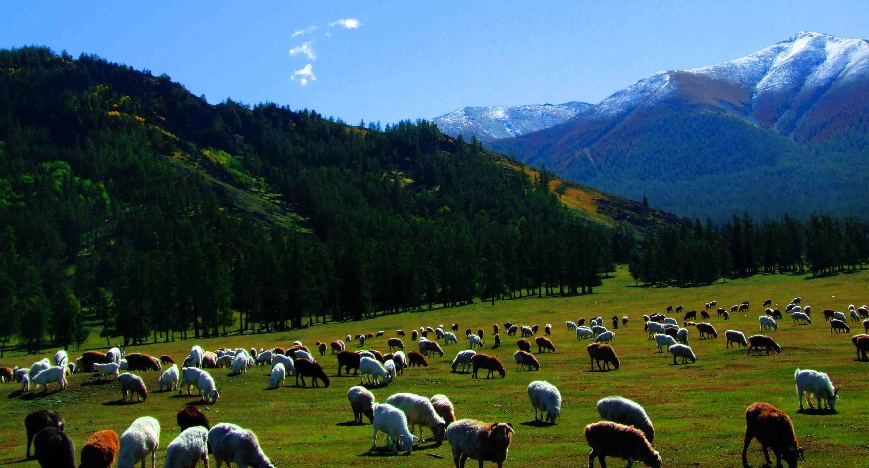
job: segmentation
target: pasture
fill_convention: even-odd
[[[268,367],[251,368],[245,375],[229,376],[229,369],[211,369],[222,397],[215,405],[199,405],[213,423],[232,422],[255,431],[265,451],[276,466],[349,465],[452,466],[450,444],[435,447],[427,442],[408,456],[371,452],[371,425],[354,425],[346,394],[350,386],[359,384],[359,377],[336,377],[337,364],[334,355],[319,356],[313,348],[314,341],[331,341],[347,335],[385,330],[386,336],[369,340],[364,347],[387,352],[386,340],[398,329],[406,330],[405,352],[417,349],[408,336],[414,327],[459,324],[461,333],[467,328],[485,330],[483,352],[499,356],[508,372],[505,378],[472,379],[469,374],[451,373],[449,365],[456,353],[467,348],[467,340],[444,347],[444,357],[431,357],[427,368],[409,368],[388,387],[372,389],[379,402],[396,392],[449,395],[458,417],[512,423],[516,431],[506,465],[585,466],[589,449],[582,436],[584,425],[600,420],[594,405],[603,396],[621,395],[641,403],[655,424],[655,445],[666,466],[740,466],[745,407],[756,401],[766,401],[790,414],[805,452],[804,466],[869,466],[869,363],[857,361],[851,336],[863,330],[855,321],[849,334],[832,334],[820,311],[826,308],[847,311],[848,305],[869,303],[869,271],[812,279],[797,275],[764,275],[697,288],[636,288],[623,267],[592,295],[563,298],[529,298],[452,308],[379,317],[361,322],[332,323],[290,332],[183,341],[129,348],[125,351],[169,355],[180,363],[194,343],[210,351],[220,347],[286,347],[296,339],[306,344],[331,377],[329,388],[294,388],[295,378],[289,376],[286,387],[268,391]],[[66,391],[20,395],[18,383],[0,385],[0,463],[37,467],[36,461],[19,463],[25,453],[24,416],[35,409],[53,409],[63,414],[77,453],[93,431],[110,428],[121,434],[137,416],[154,415],[163,427],[156,463],[161,466],[166,446],[179,433],[174,414],[186,404],[199,402],[199,397],[156,392],[158,372],[142,372],[152,394],[144,403],[121,404],[118,383],[94,383],[91,374],[74,374]],[[696,330],[690,327],[689,342],[697,356],[696,364],[674,365],[671,354],[658,352],[643,330],[642,314],[665,312],[665,306],[683,304],[686,310],[700,310],[712,299],[725,308],[748,299],[752,309],[723,320],[712,311],[711,323],[718,329],[719,339],[700,340]],[[796,295],[813,308],[813,324],[798,326],[786,314],[777,331],[768,332],[783,348],[780,355],[746,356],[745,349],[725,349],[724,329],[742,330],[746,336],[759,333],[758,316],[763,314],[762,302],[768,297],[782,309]],[[610,329],[612,315],[631,317],[627,327],[618,327],[613,344],[621,360],[620,370],[591,373],[586,348],[590,341],[577,341],[564,322],[601,315]],[[793,375],[796,367],[826,371],[839,389],[838,414],[799,413]],[[557,352],[538,355],[540,371],[517,371],[512,357],[518,337],[506,337],[503,322],[533,325],[551,323]],[[536,425],[525,387],[533,380],[547,380],[559,388],[564,400],[557,426]],[[45,356],[6,356],[0,366],[27,366]],[[755,440],[749,448],[749,461],[754,467],[763,464],[761,448]],[[502,325],[502,347],[492,351],[492,323]],[[104,340],[91,345],[105,352]],[[71,360],[82,352],[70,351]],[[615,467],[624,462],[608,459]],[[347,349],[359,349],[354,341]]]

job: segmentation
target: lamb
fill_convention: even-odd
[[[208,372],[203,370],[200,374],[197,386],[198,387],[203,401],[207,404],[215,404],[219,397],[219,393],[216,388],[216,384],[212,376]]]
[[[496,357],[479,353],[472,357],[472,378],[478,378],[478,370],[481,368],[488,370],[487,379],[492,376],[493,372],[497,371],[503,379],[506,374],[506,372],[500,360]]]
[[[270,373],[269,384],[272,389],[282,386],[286,378],[286,370],[285,366],[281,363],[276,363],[273,367]]]
[[[106,352],[105,357],[105,362],[119,363],[120,360],[124,355],[121,350],[117,347],[112,347]]]
[[[743,466],[748,466],[747,455],[747,449],[752,439],[756,438],[762,446],[767,465],[772,465],[767,448],[772,448],[777,460],[777,467],[782,468],[781,459],[785,460],[791,468],[797,466],[798,459],[802,460],[804,452],[802,447],[799,447],[791,419],[787,414],[767,403],[757,402],[747,407],[745,415],[746,419],[746,429],[742,454]]]
[[[650,467],[659,468],[661,464],[660,454],[652,447],[642,431],[633,427],[607,421],[602,421],[585,426],[584,437],[591,448],[589,455],[589,468],[593,467],[595,457],[599,459],[601,466],[605,466],[605,456],[611,456],[628,460],[628,466],[632,465],[633,460],[640,460]]]
[[[78,468],[112,468],[119,451],[120,442],[117,433],[112,430],[102,430],[94,433],[88,440],[82,448],[81,453],[81,463]]]
[[[36,387],[43,386],[43,392],[47,392],[48,384],[51,383],[57,383],[59,386],[61,391],[65,389],[67,385],[66,378],[67,368],[55,366],[54,367],[50,367],[38,373],[31,379],[31,383],[35,385]]]
[[[196,426],[183,430],[166,448],[166,456],[164,464],[164,468],[190,468],[195,466],[200,459],[208,466],[208,430],[202,427]]]
[[[467,336],[469,344],[469,348],[473,348],[475,346],[479,346],[481,349],[483,346],[483,342],[481,338],[477,335],[472,334],[468,334]]]
[[[583,339],[589,338],[593,338],[594,334],[590,328],[583,326],[578,326],[575,331],[577,341]]]
[[[304,377],[311,377],[313,387],[318,387],[317,380],[321,380],[324,384],[325,388],[329,386],[330,380],[326,375],[320,364],[306,359],[298,359],[295,361],[296,377],[296,386],[298,387],[300,377],[303,385],[301,386],[305,386]]]
[[[134,394],[142,401],[146,400],[148,396],[148,392],[144,382],[141,377],[128,373],[123,373],[118,376],[117,381],[119,382],[122,393],[122,400],[127,401],[129,395],[129,399],[131,402]]]
[[[507,457],[510,443],[515,432],[512,425],[508,423],[486,423],[471,419],[462,419],[452,424],[447,428],[445,436],[452,447],[453,458],[456,468],[464,467],[467,458],[478,460],[480,465],[485,461],[494,462],[501,468]]]
[[[254,468],[274,468],[274,466],[262,450],[255,434],[251,431],[230,423],[221,423],[214,426],[208,433],[207,441],[217,462],[218,468],[225,462],[229,467],[232,462],[240,468],[250,466]]]
[[[533,381],[528,385],[527,390],[531,403],[535,411],[535,421],[543,420],[554,425],[556,420],[560,415],[562,399],[560,392],[555,386],[545,381]],[[538,418],[538,411],[541,413]]]
[[[437,352],[441,357],[445,354],[437,342],[433,341],[425,340],[420,339],[418,343],[419,352],[426,356],[432,353]]]
[[[656,333],[665,333],[665,327],[663,324],[652,321],[646,321],[645,324],[644,330],[647,331],[649,340],[653,338]]]
[[[362,385],[364,377],[368,376],[368,382],[377,385],[387,385],[392,379],[383,364],[376,360],[370,357],[365,356],[361,358],[359,367],[361,380],[360,381],[360,385]]]
[[[514,353],[514,359],[517,364],[517,369],[520,365],[524,371],[526,367],[530,370],[533,368],[535,370],[539,370],[540,365],[537,359],[531,354],[527,352],[521,350]]]
[[[468,368],[471,364],[471,360],[473,356],[477,354],[475,350],[465,350],[458,353],[451,364],[452,372],[456,372],[457,367],[460,365],[462,366],[462,372],[466,372]]]
[[[450,344],[457,344],[458,342],[457,338],[455,334],[451,332],[446,332],[444,335],[444,341],[445,345]]]
[[[772,349],[779,353],[781,352],[781,347],[770,337],[763,335],[753,335],[747,339],[749,343],[747,354],[750,354],[752,349],[756,349],[758,354],[762,348],[768,355],[771,349]]]
[[[173,363],[171,367],[167,368],[161,375],[158,379],[158,384],[160,391],[163,391],[163,387],[168,387],[168,391],[173,391],[178,384],[180,379],[179,372],[177,365]]]
[[[716,330],[712,324],[708,323],[699,323],[695,325],[702,340],[707,336],[711,336],[716,339],[718,335]]]
[[[436,412],[434,407],[429,399],[419,395],[411,393],[397,393],[390,396],[385,402],[403,411],[405,415],[409,427],[412,434],[414,426],[419,426],[420,436],[422,435],[422,428],[426,427],[430,429],[438,446],[442,443],[446,426],[445,420]]]
[[[205,371],[201,369],[193,367],[181,367],[181,376],[179,386],[178,384],[179,396],[182,392],[182,388],[187,390],[187,395],[191,395],[191,386],[197,386],[198,384],[200,375]]]
[[[156,450],[158,449],[161,428],[159,423],[155,418],[148,416],[144,416],[135,420],[127,430],[120,436],[120,450],[118,460],[118,468],[133,468],[140,460],[145,465],[146,457],[151,454],[152,468],[155,467]]]
[[[800,312],[795,312],[790,315],[791,316],[795,324],[802,324],[806,323],[811,324],[811,320],[807,314]]]
[[[745,335],[741,331],[733,330],[725,330],[726,343],[726,347],[731,347],[733,342],[743,347],[748,345]]]
[[[406,454],[410,454],[412,450],[412,445],[418,439],[409,431],[408,426],[407,419],[403,411],[387,403],[375,405],[373,422],[372,423],[372,451],[376,449],[377,431],[384,431],[387,435],[387,443],[390,450],[394,450],[396,442],[401,441],[401,445]]]
[[[348,390],[347,397],[350,402],[354,417],[354,421],[361,424],[363,415],[367,417],[369,421],[373,423],[375,400],[375,396],[368,390],[361,386],[353,386]]]
[[[204,352],[202,348],[198,345],[194,345],[191,349],[190,353],[184,361],[182,367],[187,367],[202,368],[202,363]]]
[[[680,328],[677,330],[676,339],[677,341],[683,344],[688,344],[688,330],[685,328]]]
[[[113,362],[111,363],[103,364],[97,363],[93,364],[94,370],[100,374],[99,377],[100,381],[104,377],[108,378],[108,376],[113,375],[117,379],[119,372],[119,365]]]
[[[197,406],[186,406],[176,414],[176,422],[182,431],[190,427],[201,426],[207,429],[210,429],[210,423],[206,415],[199,410]]]
[[[693,351],[689,346],[681,344],[674,344],[667,349],[673,355],[674,359],[674,365],[676,365],[677,357],[682,357],[682,364],[686,364],[689,359],[692,363],[696,363],[696,357]]]
[[[657,346],[658,352],[661,353],[665,347],[669,349],[670,346],[677,344],[676,339],[669,335],[663,334],[656,334],[655,339]]]
[[[42,468],[75,468],[75,449],[72,440],[61,430],[55,427],[47,427],[38,432],[34,438],[35,457]]]
[[[545,351],[555,352],[556,350],[555,345],[547,338],[542,336],[536,338],[535,341],[538,347],[538,353],[541,353]]]
[[[613,348],[608,344],[591,343],[586,349],[590,357],[591,365],[591,370],[594,371],[594,365],[597,363],[598,370],[609,370],[609,365],[612,364],[616,370],[619,369],[620,362]],[[604,367],[602,368],[599,361],[604,361]]]
[[[607,331],[605,332],[600,334],[595,340],[595,342],[602,343],[608,343],[612,341],[615,333],[612,331]]]
[[[810,408],[812,408],[812,402],[811,395],[814,395],[817,399],[819,409],[826,407],[835,412],[835,404],[838,397],[838,389],[834,387],[828,375],[825,373],[807,369],[802,371],[798,367],[794,374],[800,407],[801,411],[803,408],[803,394],[806,393],[806,397]]]
[[[27,444],[25,459],[30,459],[30,449],[35,435],[42,430],[49,427],[58,429],[63,432],[65,425],[64,417],[55,411],[46,410],[38,410],[28,414],[25,418],[24,423],[26,431]]]
[[[438,415],[444,419],[446,426],[448,426],[456,420],[454,407],[452,403],[446,395],[440,394],[436,394],[430,399],[431,403]]]
[[[52,367],[48,359],[44,358],[40,360],[33,363],[29,368],[28,375],[32,381],[35,376],[41,372]]]
[[[414,367],[419,366],[428,367],[428,363],[422,354],[415,351],[411,351],[407,356],[408,358],[408,362],[410,367]]]
[[[643,432],[647,440],[651,443],[654,439],[654,428],[652,423],[642,406],[638,403],[620,396],[614,396],[601,399],[597,403],[597,410],[601,417],[607,420],[626,425],[633,426]]]
[[[517,346],[519,350],[527,352],[530,352],[531,348],[530,342],[529,341],[524,339],[521,339],[517,341]]]
[[[850,327],[843,320],[835,319],[830,320],[831,328],[830,327],[831,334],[835,330],[837,334],[842,331],[846,332],[850,332]]]

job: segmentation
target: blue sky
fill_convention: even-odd
[[[250,104],[271,101],[298,109],[307,107],[355,124],[358,120],[392,122],[402,119],[430,118],[463,106],[556,103],[574,100],[594,102],[658,70],[694,68],[735,58],[787,38],[800,31],[818,31],[844,37],[868,38],[869,1],[576,1],[301,2],[291,1],[233,2],[14,2],[0,0],[0,48],[39,44],[76,55],[84,51],[159,74],[166,73],[194,93],[216,103],[228,97]]]

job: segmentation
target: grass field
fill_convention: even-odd
[[[327,324],[293,332],[197,340],[205,348],[286,346],[297,338],[307,344],[363,332],[386,330],[386,337],[371,340],[366,347],[382,350],[394,330],[458,322],[461,328],[485,329],[485,351],[499,356],[507,369],[506,378],[472,380],[468,374],[450,374],[449,362],[467,343],[445,347],[445,357],[431,359],[429,368],[411,368],[386,388],[372,389],[381,402],[394,392],[444,393],[453,400],[458,417],[513,423],[517,431],[506,464],[516,466],[543,463],[549,466],[586,465],[588,449],[581,433],[585,425],[599,420],[594,404],[601,397],[618,394],[641,402],[656,426],[655,446],[667,466],[740,466],[745,407],[756,401],[767,401],[792,415],[800,444],[805,448],[805,466],[869,467],[869,363],[857,362],[850,336],[863,330],[855,323],[850,334],[831,334],[819,311],[825,308],[847,310],[847,305],[869,303],[869,271],[816,279],[785,275],[763,276],[699,288],[635,288],[623,268],[592,295],[567,298],[534,298],[422,312],[381,317],[361,322]],[[276,466],[309,465],[348,465],[451,466],[450,445],[419,447],[410,457],[370,453],[371,427],[345,424],[353,418],[345,393],[359,378],[335,377],[337,366],[334,356],[319,358],[332,379],[329,388],[283,388],[268,391],[268,369],[261,367],[231,378],[225,369],[212,370],[222,395],[218,403],[204,409],[212,422],[233,422],[254,430]],[[121,433],[137,416],[156,416],[163,428],[157,464],[162,464],[165,446],[179,433],[174,413],[199,398],[154,392],[144,403],[121,405],[117,384],[89,384],[90,375],[75,375],[66,391],[21,395],[17,384],[0,385],[0,413],[8,415],[0,421],[0,463],[36,467],[36,462],[21,462],[25,449],[23,418],[29,411],[44,408],[60,411],[66,418],[66,430],[79,449],[93,431],[109,428]],[[722,306],[751,300],[752,312],[725,320],[711,318],[720,335],[717,340],[700,340],[692,328],[689,342],[699,359],[696,364],[674,366],[670,354],[659,354],[642,329],[642,313],[662,312],[668,303],[699,310],[713,298]],[[793,325],[787,316],[773,336],[784,349],[780,355],[746,357],[745,350],[725,349],[724,330],[730,328],[757,334],[761,302],[769,296],[782,307],[795,295],[814,307],[815,322],[806,326]],[[596,316],[629,315],[632,323],[617,330],[614,345],[621,359],[621,370],[610,372],[590,372],[585,340],[577,343],[563,322]],[[491,324],[504,322],[552,324],[557,353],[539,355],[542,370],[535,372],[516,371],[512,359],[516,338],[506,336],[502,348],[491,351]],[[792,373],[796,367],[826,371],[841,390],[836,414],[799,414]],[[529,381],[548,380],[560,389],[564,402],[557,426],[536,427],[526,391]],[[156,355],[171,354],[180,363],[194,341],[142,346],[134,350]],[[0,360],[1,366],[27,365],[43,356],[13,356]],[[758,443],[751,444],[748,461],[757,467],[764,460]],[[142,373],[148,384],[156,387],[157,372]]]

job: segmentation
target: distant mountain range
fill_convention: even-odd
[[[462,136],[469,141],[474,135],[482,142],[486,143],[497,139],[517,137],[526,134],[531,133],[563,123],[573,118],[594,105],[582,102],[569,102],[561,104],[540,104],[517,106],[466,107],[435,118],[434,121],[443,132],[452,136]]]
[[[653,206],[688,216],[722,218],[745,211],[760,217],[821,212],[868,217],[869,199],[867,192],[867,155],[869,151],[869,42],[861,39],[845,39],[819,33],[802,32],[786,40],[730,62],[690,70],[661,72],[643,79],[592,106],[584,107],[568,120],[532,133],[490,141],[487,146],[533,165],[544,166],[562,176],[622,196],[638,199],[646,194]],[[462,134],[479,132],[481,141],[492,134],[482,126],[491,127],[491,121],[477,119],[479,129],[463,128]],[[455,132],[454,126],[441,125],[443,132]],[[480,107],[476,115],[492,114]]]

